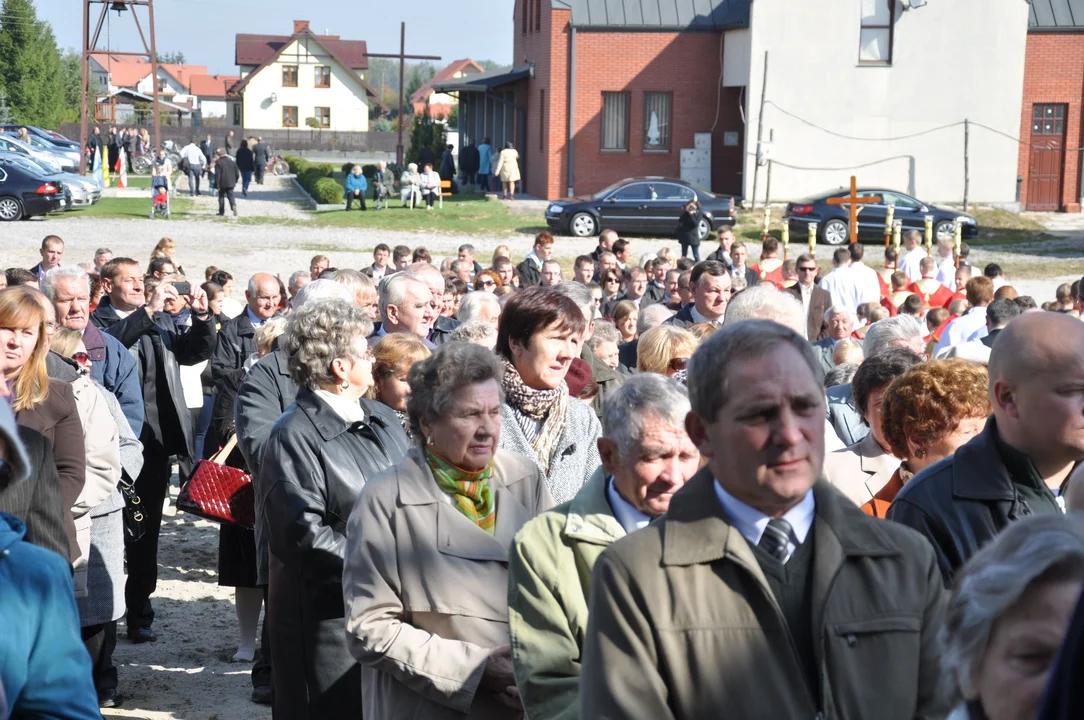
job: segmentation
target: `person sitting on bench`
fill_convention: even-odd
[[[365,196],[368,186],[367,180],[363,174],[359,165],[354,165],[350,173],[345,177],[345,190],[346,210],[350,211],[354,200],[358,200],[362,211],[366,210]]]
[[[426,163],[421,178],[421,185],[422,195],[427,204],[427,210],[432,210],[435,200],[441,195],[441,178],[439,174],[434,171],[431,163]]]
[[[418,168],[417,164],[412,162],[407,165],[407,170],[401,174],[400,185],[401,204],[405,206],[409,200],[413,209],[416,200],[421,194],[421,177],[418,172]]]

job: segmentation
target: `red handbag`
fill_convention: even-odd
[[[195,470],[181,489],[177,501],[177,509],[215,522],[235,524],[252,530],[255,524],[254,493],[251,476],[239,469],[223,464],[236,447],[237,438],[235,433],[218,453],[206,460],[200,460]]]

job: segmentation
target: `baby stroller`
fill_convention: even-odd
[[[152,206],[149,216],[152,220],[157,216],[165,217],[167,219],[171,218],[170,208],[169,187],[168,178],[162,177],[152,177]]]

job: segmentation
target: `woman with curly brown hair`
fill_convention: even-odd
[[[933,360],[914,366],[891,383],[884,395],[881,413],[883,436],[890,446],[892,454],[902,462],[887,484],[861,509],[874,517],[884,518],[891,503],[906,482],[916,473],[949,455],[981,431],[991,411],[986,367],[963,359]]]
[[[474,280],[473,286],[473,290],[478,291],[485,291],[491,293],[495,293],[497,288],[502,287],[503,284],[498,273],[493,270],[484,270],[477,274]]]

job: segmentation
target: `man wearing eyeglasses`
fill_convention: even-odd
[[[832,304],[831,293],[817,286],[816,279],[818,268],[815,258],[807,253],[800,256],[797,261],[798,282],[793,286],[784,290],[799,299],[802,303],[807,316],[807,339],[811,342],[828,337],[828,329],[824,319],[826,312]]]

